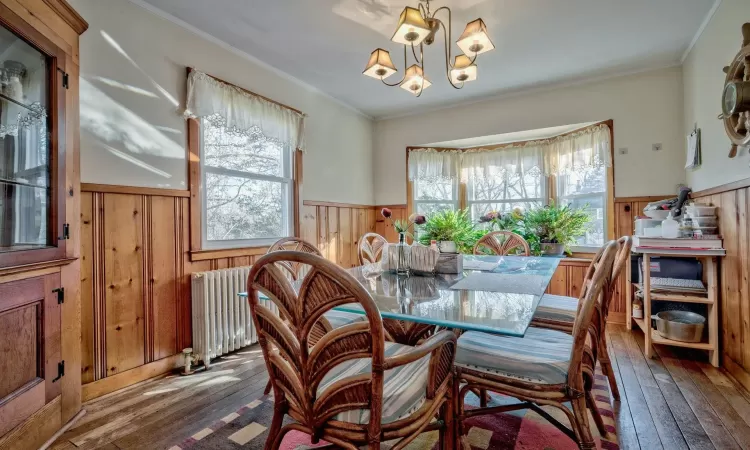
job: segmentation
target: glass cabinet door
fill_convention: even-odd
[[[43,249],[57,246],[57,227],[53,220],[54,214],[52,148],[51,144],[50,93],[51,79],[57,75],[52,67],[53,59],[35,48],[6,28],[0,26],[0,253]]]

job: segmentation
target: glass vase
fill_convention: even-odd
[[[411,247],[405,243],[405,233],[399,233],[399,243],[397,244],[396,273],[399,275],[408,275],[410,270],[409,264]]]

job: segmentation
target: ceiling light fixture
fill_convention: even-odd
[[[445,66],[447,79],[454,88],[461,89],[466,82],[473,81],[477,79],[477,67],[475,63],[477,56],[495,48],[488,35],[486,26],[481,18],[468,23],[456,44],[465,53],[457,55],[451,63],[451,41],[452,37],[451,22],[451,10],[447,7],[440,7],[431,14],[430,7],[430,0],[420,0],[418,8],[406,7],[400,15],[396,31],[391,39],[395,43],[402,44],[404,48],[404,74],[401,80],[395,83],[389,83],[384,80],[397,72],[388,51],[380,48],[373,51],[363,74],[380,80],[388,86],[399,86],[418,97],[422,94],[423,90],[431,85],[424,72],[424,45],[433,45],[436,35],[442,26],[445,48]],[[407,54],[410,46],[416,63],[407,68]],[[447,12],[447,24],[435,16],[442,11]],[[415,50],[419,47],[419,57]]]

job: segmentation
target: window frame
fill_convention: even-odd
[[[267,244],[263,241],[253,242],[248,242],[244,245],[234,246],[212,246],[205,248],[203,240],[204,231],[203,222],[203,201],[202,188],[204,175],[203,170],[201,125],[199,119],[189,118],[187,122],[188,183],[189,191],[189,200],[186,215],[189,219],[189,240],[187,247],[191,262],[214,260],[221,258],[244,257],[255,256],[265,254],[271,242]],[[289,150],[289,155],[291,178],[289,189],[290,206],[289,231],[290,236],[300,236],[300,226],[301,196],[303,177],[303,155],[299,148]],[[218,79],[222,82],[233,86],[290,110],[303,114],[301,111],[248,90],[223,80]],[[186,71],[188,75],[192,69],[188,67]]]
[[[606,167],[606,177],[604,197],[605,212],[604,217],[605,242],[614,238],[615,230],[614,207],[615,203],[614,166],[614,149],[615,145],[614,136],[614,120],[608,120],[595,123],[584,128],[561,134],[562,136],[580,131],[595,126],[605,124],[610,128],[610,156],[612,163],[611,167]],[[474,203],[511,203],[537,200],[537,198],[520,199],[516,200],[484,201],[469,200],[469,183],[464,175],[454,182],[459,193],[458,202],[458,209],[470,208]],[[558,181],[555,175],[543,176],[542,191],[546,196],[540,200],[546,205],[558,199],[557,190]],[[407,211],[414,211],[415,205],[421,201],[414,201],[415,183],[409,180],[407,169],[406,181],[407,193]],[[596,253],[600,247],[592,246],[570,246],[574,256],[586,256]],[[436,148],[436,150],[457,151],[495,150],[493,147],[484,147],[480,148]],[[422,148],[409,146],[406,150],[406,156],[407,168],[409,161],[409,153],[412,149]],[[523,142],[504,143],[501,147],[513,146],[525,143]],[[585,196],[592,196],[590,193]]]
[[[294,159],[292,155],[295,151],[286,146],[282,146],[282,176],[267,175],[206,165],[204,155],[204,142],[206,119],[202,119],[200,125],[200,172],[201,222],[205,222],[208,213],[207,209],[206,180],[208,174],[212,174],[249,180],[257,180],[274,182],[282,184],[282,208],[287,220],[282,220],[284,228],[283,235],[278,237],[225,240],[208,240],[208,227],[201,226],[201,243],[203,249],[227,249],[248,248],[268,246],[282,238],[291,236],[294,231],[293,189]]]

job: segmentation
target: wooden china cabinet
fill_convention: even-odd
[[[78,85],[78,38],[89,25],[63,0],[0,0],[0,449],[36,449],[72,420],[81,410],[80,355],[80,266],[79,255],[80,205]]]

